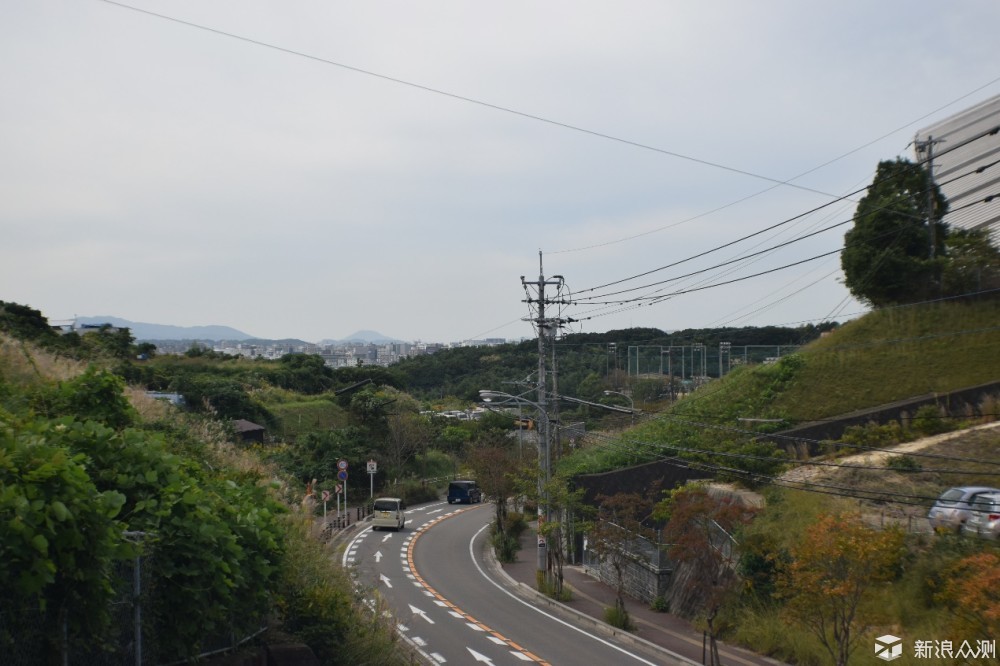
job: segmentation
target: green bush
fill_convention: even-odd
[[[902,442],[908,439],[902,426],[895,420],[882,425],[872,422],[862,426],[851,426],[846,428],[841,438],[840,443],[869,448],[885,448]]]
[[[130,531],[145,533],[144,546],[152,556],[148,565],[152,578],[172,583],[155,586],[145,617],[156,630],[160,656],[181,659],[196,654],[200,643],[212,635],[247,630],[267,615],[283,549],[282,531],[276,517],[284,510],[252,476],[240,479],[206,472],[190,460],[167,451],[160,436],[133,429],[118,432],[92,421],[83,423],[66,418],[51,427],[53,441],[86,458],[88,471],[97,490],[118,493],[122,498],[121,519]],[[176,613],[178,608],[197,608],[199,613]]]
[[[917,472],[922,471],[923,467],[913,456],[899,455],[890,457],[887,462],[887,467],[892,470],[906,472]]]
[[[121,378],[107,371],[99,369],[92,365],[82,374],[49,389],[41,389],[35,394],[33,401],[36,411],[51,417],[71,416],[81,421],[92,420],[114,429],[120,429],[132,424],[137,416],[124,394],[124,383]]]
[[[655,597],[650,605],[650,609],[657,612],[665,613],[669,611],[669,602],[664,596],[660,595]]]
[[[455,462],[449,454],[435,449],[430,449],[425,454],[416,456],[413,463],[410,466],[414,472],[422,478],[429,479],[450,477],[454,473],[455,467]]]
[[[409,480],[394,486],[388,486],[383,489],[383,494],[390,495],[402,498],[407,505],[416,504],[433,501],[440,499],[441,491],[438,487],[416,480]]]
[[[507,512],[505,519],[505,524],[504,531],[513,538],[518,539],[528,527],[524,514],[517,512]]]
[[[310,534],[310,527],[306,522],[289,517],[287,522],[288,538],[286,556],[280,569],[280,591],[277,604],[283,631],[293,634],[313,650],[324,665],[343,664],[384,664],[388,666],[402,666],[409,663],[399,645],[392,627],[377,610],[371,613],[361,610],[361,601],[347,572],[331,563],[329,550]]]
[[[0,421],[0,585],[5,607],[16,614],[48,611],[52,625],[33,627],[49,639],[49,656],[60,654],[61,619],[66,619],[69,642],[94,646],[104,636],[110,620],[108,612],[113,594],[110,571],[113,562],[131,555],[122,538],[123,524],[116,519],[124,503],[124,495],[114,490],[100,490],[87,473],[87,456],[61,445],[59,430],[65,426],[44,421],[9,421]],[[0,647],[25,637],[7,634],[6,627],[0,627]]]
[[[491,537],[492,543],[497,560],[503,563],[511,563],[517,561],[517,553],[520,549],[519,540],[510,534],[506,533],[495,532]]]
[[[939,407],[935,405],[924,405],[917,410],[911,424],[911,429],[917,434],[921,436],[929,436],[943,433],[951,430],[951,425]]]
[[[616,606],[612,606],[605,608],[604,615],[605,622],[614,627],[628,631],[635,631],[636,628],[627,610]]]

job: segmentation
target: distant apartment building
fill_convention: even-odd
[[[276,360],[287,354],[302,353],[320,355],[327,366],[332,368],[355,367],[361,365],[389,366],[408,357],[435,353],[443,349],[464,346],[478,346],[500,344],[506,341],[498,339],[491,339],[446,345],[441,343],[395,342],[378,345],[373,343],[357,343],[318,345],[310,343],[292,344],[286,341],[270,341],[260,340],[252,342],[218,341],[210,346],[206,341],[179,341],[175,343],[160,340],[157,344],[157,353],[182,355],[195,346],[229,355],[254,359],[258,358]]]
[[[1000,138],[1000,94],[917,132],[914,143],[916,160],[924,161],[932,150],[933,177],[949,203],[949,212],[943,220],[955,229],[986,229],[994,244],[1000,246]]]

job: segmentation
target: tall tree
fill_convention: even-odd
[[[654,509],[654,517],[668,521],[663,531],[664,542],[670,543],[669,556],[674,563],[688,567],[690,575],[681,579],[680,599],[691,599],[704,614],[709,641],[709,664],[717,666],[721,663],[717,645],[718,628],[716,619],[725,601],[740,579],[737,570],[739,551],[733,535],[752,520],[755,510],[728,496],[713,497],[702,485],[690,484],[676,489]]]
[[[960,295],[981,292],[993,292],[992,298],[997,298],[995,290],[1000,289],[1000,249],[991,244],[989,235],[983,230],[952,230],[947,237],[947,260],[942,277],[942,290],[945,295]]]
[[[802,539],[792,548],[790,561],[779,579],[779,595],[786,599],[785,611],[790,620],[802,624],[816,636],[827,650],[836,666],[846,666],[850,655],[872,621],[863,603],[875,592],[878,586],[891,580],[902,554],[903,534],[897,530],[878,531],[866,526],[859,515],[825,515],[807,529]]]
[[[947,226],[939,221],[949,208],[946,200],[935,184],[930,198],[927,193],[928,181],[925,169],[905,159],[879,162],[875,177],[866,194],[859,202],[853,220],[854,226],[845,236],[845,247],[841,254],[841,263],[845,276],[845,284],[855,297],[874,306],[913,302],[937,293],[947,235]],[[935,220],[934,251],[932,257],[929,218]]]
[[[469,458],[469,463],[475,473],[475,477],[482,492],[492,500],[495,509],[494,532],[494,545],[498,559],[502,561],[511,561],[517,547],[516,536],[507,534],[509,502],[517,492],[517,480],[522,471],[517,456],[517,452],[510,447],[509,441],[502,437],[495,437],[493,440],[475,448]]]
[[[628,630],[632,628],[632,623],[625,604],[625,573],[633,557],[632,553],[640,550],[638,543],[642,538],[650,538],[653,532],[647,525],[654,504],[649,498],[652,493],[658,493],[658,487],[650,490],[650,495],[620,492],[613,495],[604,495],[597,497],[600,503],[592,530],[592,546],[601,558],[602,565],[609,567],[614,577],[614,586],[616,590],[615,606],[606,610],[606,618],[611,625]]]

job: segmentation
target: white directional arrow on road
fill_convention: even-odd
[[[383,539],[382,538],[382,543],[384,543],[387,541],[391,539],[392,535],[391,533],[386,535],[385,535]]]
[[[467,648],[477,662],[480,662],[488,664],[492,666],[493,663],[491,659],[475,651],[470,648]]]
[[[376,563],[379,563],[383,556],[384,555],[380,552],[382,551],[377,551],[374,556]]]
[[[434,625],[434,621],[427,616],[426,612],[422,610],[417,608],[411,604],[409,607],[412,613],[422,618],[428,622]]]
[[[391,583],[389,578],[383,574],[380,574],[380,577],[381,581],[385,583],[385,584],[388,588],[392,588],[393,587]]]

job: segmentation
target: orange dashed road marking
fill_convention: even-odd
[[[475,625],[488,634],[500,639],[510,648],[520,653],[534,662],[546,666],[552,665],[536,655],[535,655],[486,625],[476,620],[430,586],[420,575],[415,566],[413,555],[415,545],[420,536],[434,524],[470,509],[465,509],[435,519],[414,533],[407,547],[407,563],[414,578],[421,586],[449,608],[462,616],[464,620]]]

